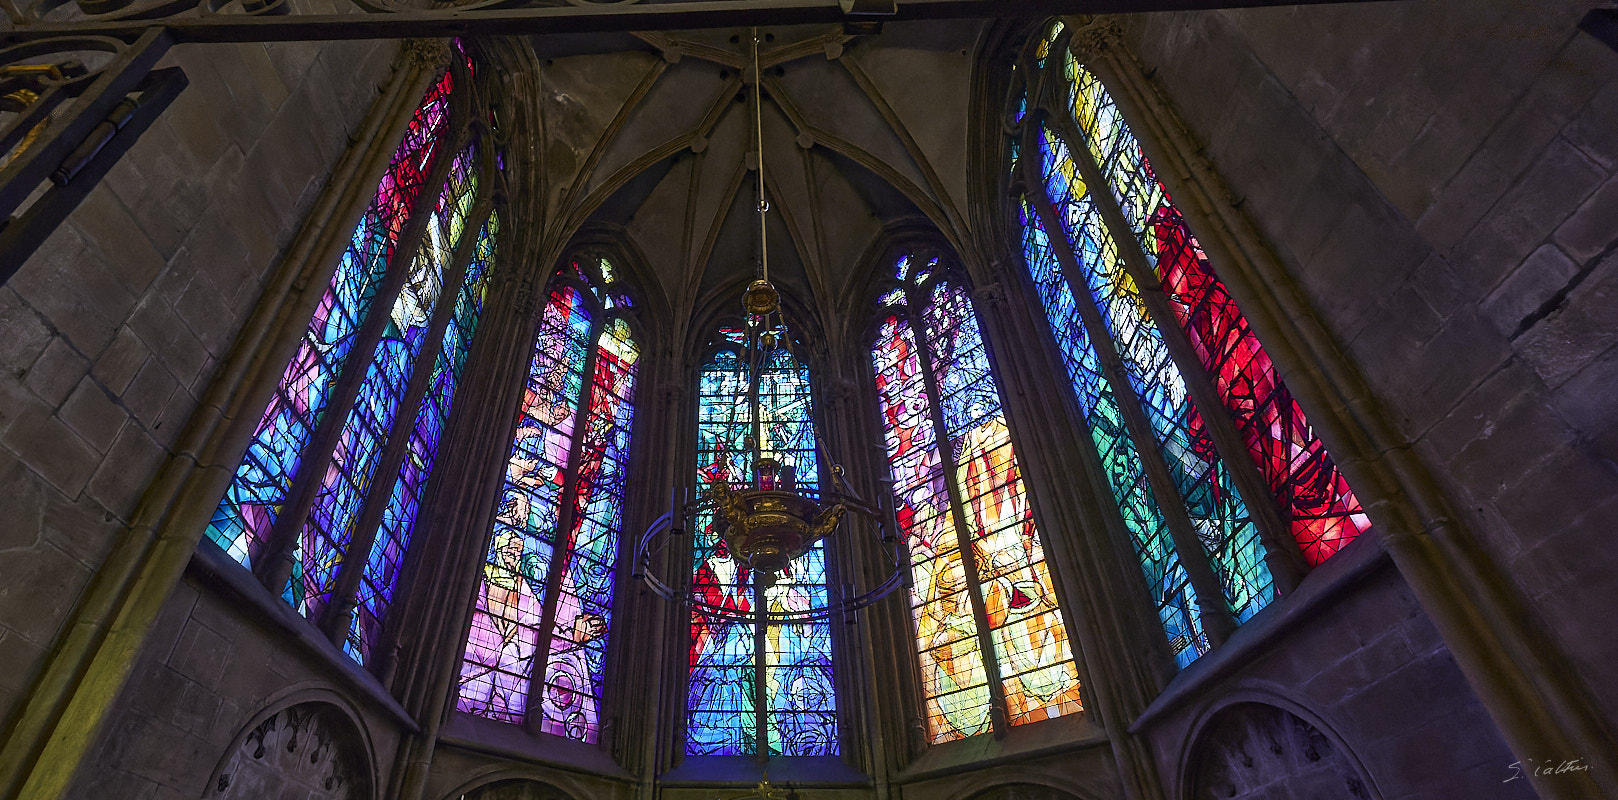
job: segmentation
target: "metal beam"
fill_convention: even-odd
[[[1266,7],[1380,0],[897,0],[895,14],[851,17],[843,12],[837,0],[683,0],[659,3],[597,3],[548,7],[461,9],[309,15],[260,16],[231,14],[37,24],[18,27],[0,34],[0,45],[71,35],[100,35],[130,38],[153,26],[166,27],[176,43],[375,39],[485,35],[573,36],[582,34],[861,22],[1044,16],[1060,14],[1100,14]]]

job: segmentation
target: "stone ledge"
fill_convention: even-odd
[[[1224,645],[1201,657],[1180,672],[1127,729],[1132,734],[1139,734],[1155,721],[1199,696],[1207,689],[1238,670],[1260,652],[1274,645],[1295,628],[1311,619],[1330,602],[1363,582],[1368,576],[1393,565],[1374,528],[1364,532],[1336,555],[1310,573],[1291,596],[1278,599],[1240,627]]]
[[[636,779],[629,774],[599,746],[551,735],[532,732],[521,726],[483,718],[456,710],[451,712],[440,732],[439,743],[475,753],[530,763],[590,776],[633,783]]]
[[[330,667],[330,673],[395,720],[409,733],[420,732],[420,726],[371,673],[363,668],[321,634],[314,626],[259,583],[250,572],[230,557],[210,539],[202,538],[188,565],[187,573],[209,588],[217,590],[242,602],[244,607],[240,609],[249,620],[293,640],[307,656]]]
[[[895,785],[910,783],[978,770],[1002,764],[1109,744],[1107,733],[1081,713],[1010,728],[1003,737],[982,734],[951,742],[929,746],[923,754],[899,771],[892,779]]]

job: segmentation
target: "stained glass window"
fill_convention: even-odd
[[[567,263],[558,273],[541,315],[504,481],[460,676],[459,710],[510,723],[532,723],[540,731],[592,743],[598,742],[606,644],[611,624],[611,601],[620,539],[639,347],[622,312],[628,305],[612,285],[613,267],[605,258],[580,258]]]
[[[1060,109],[1028,109],[1030,77],[1014,88],[1013,123],[1023,131],[1011,144],[1012,174],[1032,190],[1017,206],[1024,259],[1154,604],[1177,662],[1185,666],[1212,646],[1204,626],[1208,612],[1240,624],[1275,599],[1278,590],[1269,565],[1293,539],[1303,562],[1316,566],[1368,526],[1370,522],[1187,227],[1101,82],[1060,43],[1061,23],[1054,23],[1034,45],[1033,66],[1065,86]],[[1266,542],[1252,503],[1278,510],[1282,529]],[[1227,415],[1245,449],[1217,445],[1214,426],[1225,425]],[[1260,474],[1239,489],[1237,472],[1253,470]],[[1183,353],[1194,352],[1197,359],[1172,357],[1175,336]],[[1192,395],[1219,400],[1199,409]]]
[[[998,705],[1011,726],[1081,711],[1079,683],[1065,627],[1045,559],[1041,532],[1034,518],[976,314],[962,284],[933,260],[905,256],[899,259],[895,277],[900,285],[881,294],[878,337],[871,351],[901,534],[910,550],[912,586],[910,597],[930,740],[941,743],[993,730]]]
[[[329,396],[344,367],[361,322],[368,316],[383,276],[397,262],[404,262],[409,256],[399,257],[400,235],[413,214],[428,174],[445,146],[450,95],[455,83],[448,71],[426,94],[343,255],[304,335],[256,429],[248,449],[208,529],[207,536],[245,566],[254,567],[298,473],[302,451],[325,414]]]
[[[434,81],[415,114],[330,281],[207,531],[208,538],[278,591],[291,606],[315,621],[358,662],[372,667],[443,431],[451,413],[455,388],[465,363],[495,256],[499,224],[482,197],[484,161],[466,120],[452,119],[450,96],[471,77],[469,58]]]
[[[1294,537],[1310,566],[1317,566],[1370,526],[1368,517],[1217,274],[1153,170],[1142,149],[1099,80],[1069,53],[1064,64],[1070,88],[1071,112],[1090,155],[1094,159],[1130,225],[1130,233],[1150,259],[1174,310],[1175,322],[1182,327],[1247,444],[1250,456],[1266,479]]]
[[[730,557],[710,512],[698,516],[694,544],[693,587],[707,604],[761,616],[752,621],[731,621],[695,609],[691,617],[686,752],[693,755],[773,755],[796,756],[836,755],[838,748],[830,630],[827,622],[764,624],[762,614],[804,610],[828,604],[825,548],[819,543],[774,576],[756,573]],[[750,484],[754,466],[745,441],[755,428],[748,398],[753,377],[740,357],[744,337],[763,332],[739,326],[721,329],[715,351],[699,374],[697,475],[700,488],[722,480],[739,489]],[[784,343],[765,358],[757,376],[763,455],[776,459],[803,490],[817,490],[821,477],[813,428],[809,372]]]
[[[471,145],[455,157],[404,286],[391,306],[386,329],[370,361],[356,401],[350,410],[304,526],[294,545],[294,573],[287,592],[293,607],[311,617],[329,602],[337,572],[349,549],[360,509],[368,494],[418,358],[431,329],[434,310],[443,294],[443,276],[459,243],[477,188],[473,168],[477,155]]]
[[[345,646],[361,663],[368,663],[371,644],[376,640],[386,609],[391,604],[402,564],[412,536],[427,479],[431,473],[440,444],[440,436],[449,417],[459,376],[464,368],[483,303],[500,225],[498,214],[491,214],[478,234],[478,240],[440,346],[433,368],[426,396],[409,431],[408,449],[388,499],[380,529],[369,554],[358,592],[357,612]]]

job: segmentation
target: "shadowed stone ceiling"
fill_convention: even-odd
[[[955,242],[965,241],[966,126],[971,57],[982,22],[890,23],[877,35],[848,36],[838,26],[803,26],[761,29],[765,174],[772,206],[769,230],[771,277],[790,295],[822,315],[852,300],[857,263],[887,225],[927,224]],[[752,170],[753,118],[748,29],[637,35],[643,51],[539,58],[546,225],[563,236],[585,225],[621,232],[654,275],[674,314],[677,327],[720,294],[727,297],[755,273],[757,254],[756,178]]]

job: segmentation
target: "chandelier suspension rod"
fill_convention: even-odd
[[[753,103],[755,116],[757,184],[760,236],[760,252],[761,280],[769,281],[766,215],[768,204],[765,193],[763,138],[762,133],[761,76],[758,27],[754,27],[751,32],[752,38],[751,45],[754,76],[753,91]]]

